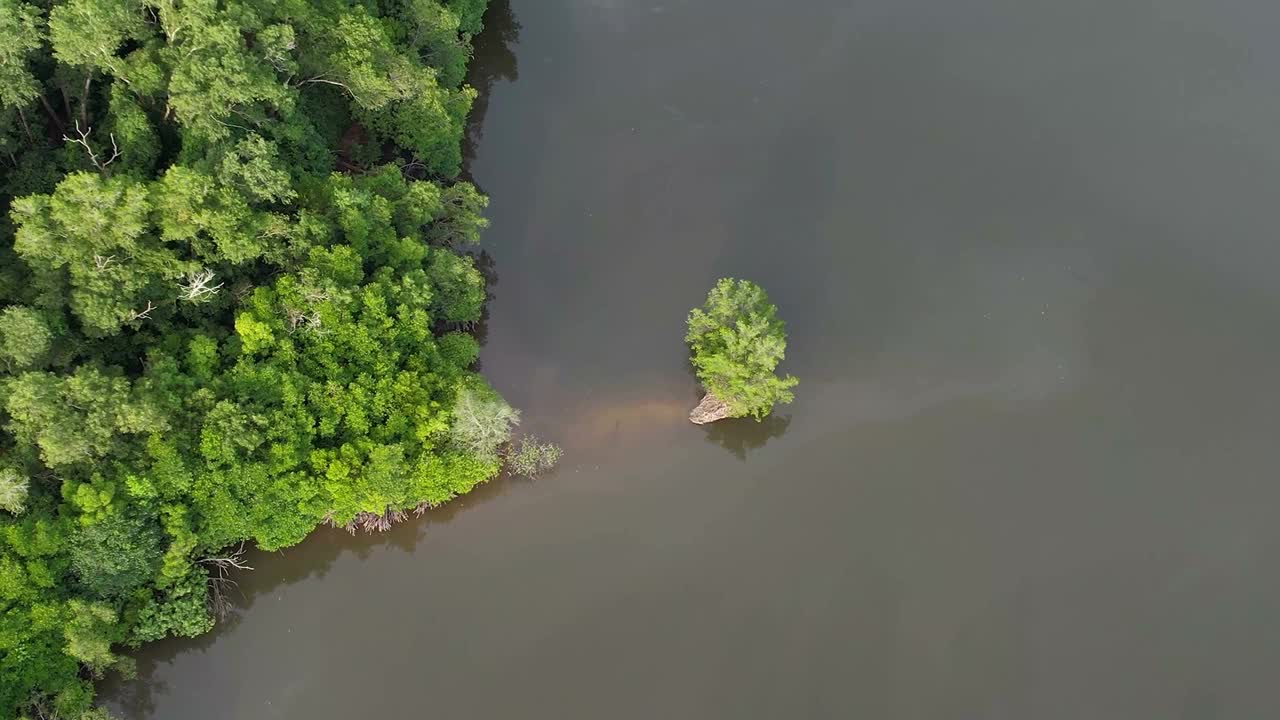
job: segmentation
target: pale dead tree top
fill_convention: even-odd
[[[290,308],[286,310],[286,321],[289,327],[289,332],[291,333],[301,328],[306,330],[319,331],[322,326],[322,320],[319,312],[312,312],[308,313],[300,310]]]
[[[93,129],[90,125],[87,129],[81,130],[80,122],[77,118],[75,122],[76,138],[64,135],[63,140],[70,143],[81,145],[86,151],[92,164],[101,171],[105,171],[106,167],[119,158],[121,154],[116,143],[113,133],[109,134],[112,147],[112,154],[104,162],[94,150],[88,140]]]
[[[97,271],[101,272],[115,262],[115,255],[105,256],[95,254],[93,258]]]
[[[180,282],[179,287],[182,293],[178,298],[194,302],[201,302],[212,298],[224,284],[210,285],[215,276],[213,271],[203,268],[201,270],[189,272],[186,277],[185,282]]]

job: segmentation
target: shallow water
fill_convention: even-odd
[[[497,276],[482,367],[537,433],[566,446],[562,469],[535,482],[500,480],[424,519],[371,538],[326,531],[288,552],[256,555],[237,617],[197,642],[160,642],[140,655],[141,680],[109,692],[130,718],[767,718],[1250,719],[1280,715],[1273,673],[1280,660],[1276,446],[1280,348],[1276,186],[1280,186],[1279,6],[1268,2],[973,0],[678,1],[514,0],[494,3],[472,78],[486,92],[472,131],[470,174],[493,199],[485,244]],[[786,369],[801,378],[796,401],[770,420],[694,428],[683,418],[699,397],[681,340],[686,312],[721,275],[748,277],[768,288],[791,332]]]

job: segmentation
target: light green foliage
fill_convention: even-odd
[[[454,420],[451,429],[451,439],[456,446],[480,458],[496,458],[500,447],[509,441],[513,427],[519,423],[519,411],[512,408],[500,398],[490,392],[468,388],[460,392],[454,408]]]
[[[49,28],[54,57],[66,65],[87,67],[119,75],[125,66],[117,51],[127,41],[143,37],[146,30],[143,6],[139,0],[68,0],[53,7],[49,15]]]
[[[434,242],[455,246],[469,245],[477,243],[483,229],[489,224],[482,214],[488,203],[488,199],[482,195],[470,183],[458,183],[446,188],[441,198],[442,210],[439,218],[432,224],[429,236]]]
[[[325,518],[338,522],[449,501],[500,472],[499,450],[518,416],[471,371],[480,347],[467,330],[482,316],[485,280],[463,251],[480,237],[486,199],[469,184],[446,182],[460,170],[462,125],[475,92],[462,84],[472,34],[478,30],[485,0],[323,0],[0,0],[0,494],[0,717],[92,717],[93,678],[128,665],[119,648],[174,635],[193,636],[210,629],[208,557],[243,541],[271,550],[299,542]],[[467,412],[489,421],[483,434],[458,430]]]
[[[451,251],[440,249],[432,249],[427,263],[426,274],[435,291],[430,307],[433,316],[450,323],[469,323],[479,320],[486,297],[484,280],[470,257],[457,255]]]
[[[562,449],[557,445],[540,441],[537,437],[529,436],[521,439],[517,446],[511,451],[507,459],[507,465],[513,474],[533,478],[553,469],[559,461],[563,453]]]
[[[16,469],[11,467],[0,467],[0,509],[15,515],[21,515],[26,510],[26,502],[29,492],[29,480]]]
[[[68,603],[69,618],[65,628],[68,655],[85,664],[91,671],[100,676],[105,669],[118,662],[120,658],[110,651],[112,643],[118,640],[118,616],[111,606],[104,603],[72,600]]]
[[[768,414],[776,403],[790,403],[794,397],[791,390],[799,381],[792,376],[778,377],[774,370],[785,355],[786,340],[784,323],[776,317],[776,309],[759,286],[751,282],[726,278],[720,280],[710,292],[703,307],[690,312],[686,340],[692,351],[692,361],[699,380],[707,391],[730,407],[731,417],[751,416],[759,420]]]
[[[272,112],[289,113],[295,100],[288,87],[281,83],[276,68],[248,45],[242,23],[248,17],[219,13],[211,2],[164,3],[161,10],[162,22],[172,36],[160,54],[173,70],[168,83],[169,102],[179,122],[198,139],[209,141],[222,141],[232,138],[238,127],[256,128],[267,123]],[[280,53],[283,48],[266,48],[268,56]]]
[[[446,0],[445,4],[458,15],[459,19],[460,30],[473,36],[482,30],[482,21],[488,0]]]
[[[39,83],[28,67],[29,61],[43,43],[43,22],[38,8],[20,0],[0,0],[0,107],[20,108],[38,96],[40,91]]]
[[[152,231],[151,223],[152,205],[146,185],[126,177],[105,179],[91,173],[73,173],[60,182],[52,195],[32,195],[14,200],[12,214],[17,227],[14,248],[31,269],[65,277],[66,287],[50,290],[65,293],[67,305],[93,335],[117,334],[123,325],[138,318],[149,302],[167,300],[177,294],[176,280],[195,265],[180,258],[176,249]]]
[[[236,188],[242,193],[262,202],[284,202],[292,199],[297,195],[291,184],[291,177],[281,162],[276,146],[255,133],[251,133],[238,141],[221,159],[218,176],[221,181]]]
[[[37,365],[49,350],[52,342],[52,334],[46,322],[39,312],[32,308],[19,306],[12,306],[0,311],[0,363],[6,363],[11,370],[25,369]]]
[[[127,435],[162,431],[169,426],[161,411],[123,377],[89,366],[81,366],[68,376],[37,372],[27,372],[9,381],[6,409],[10,417],[8,429],[17,440],[39,450],[42,461],[51,468],[60,468],[120,452]]]

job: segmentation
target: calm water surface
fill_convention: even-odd
[[[534,431],[567,447],[562,469],[536,482],[500,481],[425,519],[372,538],[324,532],[286,553],[257,555],[238,617],[199,641],[159,643],[140,656],[141,681],[110,690],[118,706],[134,719],[540,718],[1249,719],[1280,716],[1280,596],[1277,450],[1280,404],[1280,83],[1280,5],[1259,0],[806,0],[515,0],[494,3],[472,81],[487,91],[472,132],[471,175],[493,199],[485,244],[497,276],[482,366]],[[790,326],[789,370],[802,379],[796,402],[768,422],[692,427],[683,418],[698,396],[681,340],[684,314],[721,275],[752,277],[769,290]]]

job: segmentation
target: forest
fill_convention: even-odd
[[[279,549],[299,542],[321,523],[373,530],[464,493],[500,472],[502,450],[518,417],[474,371],[479,345],[473,334],[487,296],[474,254],[487,199],[459,177],[465,120],[476,93],[463,80],[487,0],[0,0],[0,612],[0,717],[94,718],[94,682],[108,672],[130,672],[129,649],[166,636],[192,636],[208,631],[225,603],[241,547]],[[535,471],[545,459],[535,444],[524,461]]]

